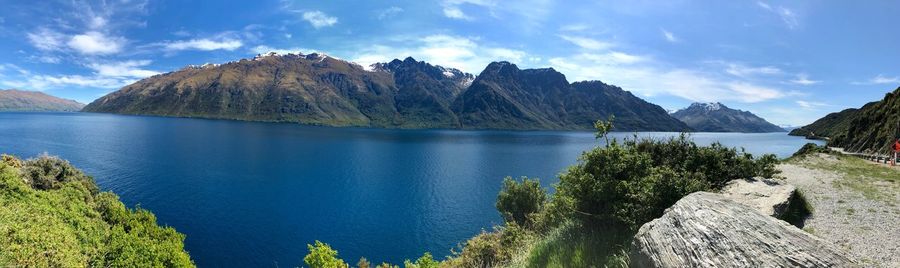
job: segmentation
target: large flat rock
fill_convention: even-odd
[[[728,198],[740,203],[756,209],[762,213],[773,217],[780,218],[788,209],[792,200],[793,196],[796,191],[796,187],[792,185],[784,183],[778,180],[761,178],[746,180],[742,179],[730,181],[722,190],[722,194]]]
[[[642,226],[633,241],[631,256],[631,267],[856,267],[855,263],[841,250],[785,222],[761,213],[755,209],[737,202],[720,194],[697,192],[683,198],[667,210],[663,216]]]

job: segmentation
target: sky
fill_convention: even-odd
[[[270,0],[242,1],[172,1],[126,0],[88,1],[69,0],[23,1],[0,0],[0,87],[39,91],[86,103],[143,78],[183,68],[190,64],[223,63],[271,51],[311,53],[317,52],[366,65],[409,56],[442,66],[457,68],[477,75],[489,62],[503,60],[517,64],[521,68],[553,68],[565,74],[569,81],[598,80],[618,86],[668,110],[677,110],[695,102],[721,102],[729,107],[750,111],[774,123],[784,125],[805,125],[829,113],[879,100],[900,85],[900,38],[899,1],[650,1],[457,0],[329,1]]]

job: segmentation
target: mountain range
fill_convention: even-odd
[[[397,128],[529,129],[591,129],[596,120],[615,116],[615,129],[622,131],[691,131],[690,126],[670,116],[662,107],[645,101],[618,87],[598,81],[569,82],[564,75],[551,68],[535,69],[521,69],[509,62],[492,62],[477,76],[454,69],[434,65],[411,58],[376,64],[366,67],[322,54],[285,54],[268,53],[251,59],[244,59],[219,65],[190,66],[180,70],[146,78],[100,98],[86,106],[82,111],[115,113],[286,122],[338,126],[363,126]]]
[[[688,107],[677,111],[671,114],[674,117],[685,123],[696,131],[703,132],[738,132],[753,133],[776,132],[786,132],[783,128],[779,127],[752,113],[747,111],[732,109],[720,103],[693,103]]]
[[[48,95],[42,92],[17,90],[13,89],[0,90],[0,112],[5,111],[79,111],[86,105],[72,100],[64,99]]]
[[[865,152],[869,151],[883,153],[891,152],[890,146],[900,137],[900,86],[892,92],[887,93],[882,100],[868,103],[858,109],[851,108],[835,113],[831,113],[809,125],[796,129],[789,134],[828,140],[828,146],[841,147],[850,152]]]

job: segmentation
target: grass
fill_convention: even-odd
[[[819,158],[809,157],[796,162],[809,168],[831,171],[841,174],[843,179],[833,181],[833,186],[837,188],[848,188],[858,192],[868,199],[882,201],[891,204],[896,201],[896,197],[895,193],[900,190],[900,170],[881,165],[870,163],[866,160],[849,156],[835,156],[839,161],[830,161]],[[839,199],[838,203],[844,202]]]
[[[628,267],[628,255],[626,249],[619,246],[626,243],[622,243],[623,239],[627,240],[629,236],[621,232],[610,233],[585,228],[574,222],[568,222],[534,243],[523,261],[514,262],[510,267]]]
[[[785,221],[799,228],[803,228],[805,220],[814,213],[814,209],[810,203],[807,200],[805,196],[801,190],[797,189],[794,193],[792,199],[793,200],[790,204],[787,210],[781,218]]]

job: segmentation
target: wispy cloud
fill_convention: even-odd
[[[789,80],[789,82],[794,84],[807,86],[816,84],[821,83],[821,81],[809,79],[809,78],[808,74],[802,73],[801,73],[796,76],[796,79]]]
[[[302,19],[310,23],[314,28],[319,29],[319,28],[332,26],[338,23],[338,19],[323,12],[316,10],[311,11],[304,11],[301,15]]]
[[[807,109],[814,109],[822,107],[830,106],[830,105],[820,102],[816,102],[800,100],[797,100],[795,103],[801,107]]]
[[[666,41],[673,43],[675,43],[679,41],[679,40],[673,33],[666,30],[665,29],[661,29],[662,34]]]
[[[762,1],[758,1],[757,4],[760,8],[772,13],[778,15],[785,25],[790,29],[794,29],[798,27],[799,23],[797,18],[797,14],[792,10],[786,7],[780,6],[774,7]]]
[[[380,20],[384,20],[395,16],[404,11],[404,9],[396,6],[393,6],[386,9],[384,9],[378,12],[376,17]]]
[[[485,7],[492,7],[496,5],[495,1],[487,0],[443,0],[441,4],[443,13],[445,17],[453,19],[464,20],[474,20],[474,18],[465,13],[462,9],[462,6],[467,5],[471,5]]]
[[[116,62],[94,63],[87,64],[87,67],[95,71],[97,76],[106,77],[133,78],[143,78],[159,74],[160,72],[140,68],[148,65],[153,62],[149,60],[130,60],[126,61]]]
[[[25,33],[28,40],[34,47],[40,50],[51,51],[63,49],[66,36],[60,33],[50,29],[46,28],[40,28],[33,32]]]
[[[232,38],[218,38],[216,39],[202,38],[200,39],[195,39],[175,41],[163,43],[163,48],[170,51],[193,50],[209,51],[216,50],[225,50],[232,51],[243,46],[243,42],[241,40]]]
[[[301,53],[307,53],[322,52],[314,49],[303,48],[299,47],[283,48],[276,48],[264,45],[259,45],[250,49],[251,52],[257,54],[263,54],[273,52],[280,54]]]
[[[776,67],[772,66],[768,66],[754,67],[748,66],[738,63],[727,63],[727,69],[724,71],[729,74],[740,77],[744,77],[744,78],[757,75],[770,75],[781,74],[782,70]]]
[[[884,76],[883,74],[878,74],[878,75],[872,78],[865,81],[861,81],[853,82],[850,84],[859,85],[867,85],[888,84],[900,84],[900,77],[895,76],[893,77]]]
[[[592,50],[602,50],[610,48],[613,46],[611,43],[606,42],[595,39],[585,37],[566,35],[560,35],[560,38],[573,44],[583,49]]]

